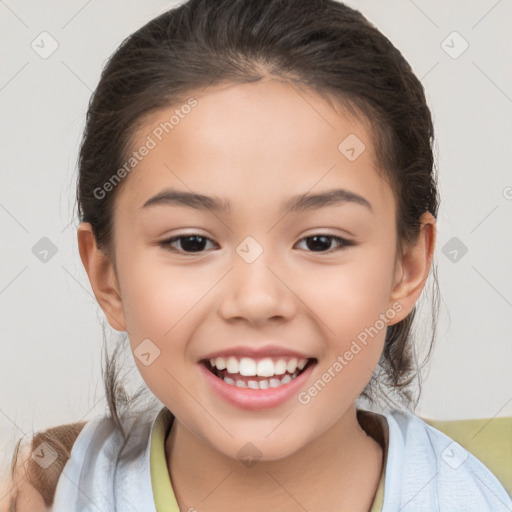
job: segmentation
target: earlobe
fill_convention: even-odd
[[[121,331],[126,331],[126,325],[118,281],[115,273],[113,264],[107,254],[97,247],[95,236],[90,223],[83,222],[78,226],[77,236],[80,256],[85,269],[88,275],[90,283],[97,301],[104,312],[110,325],[116,330]]]
[[[430,269],[434,253],[436,237],[436,223],[435,219],[429,212],[425,212],[420,219],[420,231],[416,241],[404,248],[404,251],[397,265],[395,283],[390,299],[390,308],[393,304],[400,303],[402,307],[399,315],[397,315],[389,325],[395,324],[406,317],[411,311],[419,297],[425,285]]]

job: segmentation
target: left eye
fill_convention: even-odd
[[[340,237],[334,235],[324,234],[314,234],[316,235],[309,236],[302,239],[298,242],[306,241],[306,245],[310,248],[315,247],[321,250],[314,250],[311,252],[328,252],[331,245],[331,241],[335,241],[339,246],[332,251],[339,250],[354,244],[352,242]]]
[[[175,252],[194,253],[204,252],[205,246],[208,242],[213,243],[210,238],[196,234],[184,235],[176,236],[163,241],[158,244],[167,250]],[[331,250],[331,242],[333,241],[338,244],[338,247],[332,250],[340,250],[353,244],[353,242],[334,235],[322,234],[316,234],[311,236],[305,237],[298,242],[306,241],[306,246],[313,252],[327,252]],[[177,249],[174,245],[177,241],[181,244],[181,249]]]

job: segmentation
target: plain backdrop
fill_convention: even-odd
[[[74,210],[77,151],[89,98],[97,83],[103,64],[123,39],[143,24],[175,4],[167,0],[53,1],[1,0],[0,5],[1,72],[0,77],[1,169],[0,218],[2,231],[0,279],[1,337],[0,372],[0,464],[10,458],[15,440],[49,426],[86,419],[106,411],[100,370],[103,314],[95,300],[78,254]],[[401,0],[352,0],[347,3],[363,12],[401,51],[423,83],[434,118],[441,198],[436,255],[442,298],[437,341],[429,372],[424,374],[423,395],[416,414],[438,419],[479,418],[512,415],[512,231],[510,224],[512,209],[512,128],[512,2],[508,0],[451,1]],[[109,327],[108,336],[113,340],[117,333]],[[428,306],[419,320],[427,321]],[[42,262],[41,248],[49,251]]]

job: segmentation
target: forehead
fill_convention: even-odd
[[[224,84],[193,92],[182,102],[149,115],[132,138],[131,151],[139,153],[136,165],[128,176],[118,199],[120,209],[137,210],[153,195],[167,187],[230,199],[231,209],[250,204],[266,208],[288,196],[340,186],[356,194],[372,197],[374,203],[390,201],[390,189],[377,170],[378,164],[371,135],[364,122],[315,92],[286,82],[264,80],[247,84]]]

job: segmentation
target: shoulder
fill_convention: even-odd
[[[120,460],[134,461],[144,453],[152,422],[152,415],[146,416],[134,414],[127,414],[120,417],[118,426],[108,415],[98,416],[90,420],[59,425],[36,433],[27,439],[20,438],[15,447],[11,461],[9,474],[0,479],[0,512],[15,510],[21,512],[69,510],[70,486],[74,494],[79,495],[88,485],[96,489],[107,489],[112,482]],[[76,502],[80,501],[77,495]]]
[[[85,495],[87,499],[99,496],[95,503],[101,503],[104,510],[110,510],[114,500],[114,482],[121,479],[120,486],[133,484],[133,478],[143,477],[145,468],[149,468],[149,464],[144,464],[155,413],[147,414],[127,414],[120,417],[118,424],[106,415],[96,417],[88,421],[60,425],[36,433],[28,442],[18,441],[12,457],[10,475],[0,482],[1,491],[0,512],[15,510],[19,512],[49,511],[56,512],[74,510],[86,509],[89,503],[83,503]],[[147,487],[139,495],[147,498]]]
[[[512,417],[495,417],[491,418],[452,420],[437,420],[421,418],[428,424],[437,430],[442,432],[454,440],[483,463],[498,479],[512,497]]]
[[[11,461],[10,473],[3,483],[2,499],[0,503],[0,511],[15,510],[19,512],[38,510],[48,511],[53,503],[56,488],[63,469],[70,457],[73,445],[86,423],[85,421],[60,425],[36,433],[28,443],[23,443],[21,438],[17,443]]]
[[[417,506],[426,503],[435,508],[440,506],[442,510],[490,511],[511,510],[512,501],[502,484],[489,468],[472,453],[453,438],[409,411],[392,410],[382,414],[387,418],[389,431],[388,463],[386,469],[390,473],[389,477],[396,486],[399,478],[402,482],[402,486],[400,500],[403,506],[408,503],[411,510],[429,510]]]
[[[82,430],[75,443],[64,470],[66,478],[60,478],[56,491],[53,512],[67,512],[71,510],[88,510],[92,507],[102,510],[122,510],[129,511],[136,510],[139,505],[148,512],[153,512],[151,508],[153,503],[149,460],[151,432],[158,410],[144,413],[128,413],[119,418],[123,431],[109,417],[103,416],[89,421]]]

